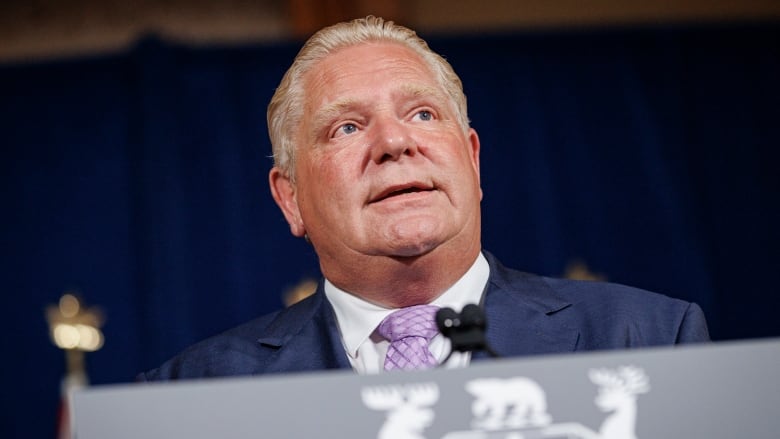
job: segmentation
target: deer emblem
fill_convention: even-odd
[[[400,386],[379,386],[363,388],[361,394],[365,406],[375,410],[387,411],[387,417],[378,434],[378,439],[425,439],[421,432],[432,424],[434,417],[434,412],[430,407],[438,401],[439,395],[438,386],[434,383],[423,383]]]
[[[599,433],[600,439],[636,439],[635,429],[637,412],[637,398],[639,394],[647,393],[650,389],[648,377],[642,369],[634,366],[624,366],[615,370],[603,369],[594,369],[589,372],[589,377],[592,382],[599,386],[599,392],[595,399],[595,403],[602,411],[610,413],[600,427]]]

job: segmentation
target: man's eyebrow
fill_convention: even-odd
[[[360,101],[350,98],[342,98],[327,104],[316,110],[313,119],[312,129],[319,130],[329,125],[342,114],[358,109],[364,106]],[[446,104],[447,100],[447,96],[443,91],[436,87],[426,85],[408,84],[404,84],[396,94],[402,97],[417,99],[422,98],[430,98],[434,100],[436,104]]]
[[[427,97],[432,97],[437,100],[446,100],[446,95],[439,88],[427,85],[410,84],[406,84],[401,87],[399,94],[403,96],[416,98]]]
[[[340,115],[359,107],[361,105],[355,100],[347,98],[345,99],[339,99],[323,106],[316,111],[313,118],[313,126],[315,130],[321,129],[323,127],[328,125]]]

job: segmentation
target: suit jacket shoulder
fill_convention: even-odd
[[[317,292],[312,296],[288,308],[261,317],[191,346],[159,367],[136,376],[138,381],[148,381],[242,375],[250,375],[283,372],[307,371],[350,367],[341,343],[333,310],[324,296],[321,284]]]
[[[612,283],[568,280],[537,276],[504,267],[494,256],[485,253],[492,270],[485,296],[489,341],[494,342],[494,349],[503,355],[519,355],[669,345],[710,340],[702,310],[695,304],[635,288]]]

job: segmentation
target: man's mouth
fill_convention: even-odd
[[[380,202],[391,198],[410,194],[435,190],[435,188],[429,185],[415,183],[408,184],[389,187],[381,192],[370,201],[373,203]]]

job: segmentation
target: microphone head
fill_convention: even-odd
[[[462,321],[461,324],[466,327],[475,327],[481,329],[486,329],[486,318],[483,311],[478,305],[472,304],[466,304],[463,308],[460,314],[460,317]]]
[[[448,337],[461,326],[461,320],[459,314],[452,309],[447,307],[444,307],[437,311],[435,318],[438,329],[443,335]]]

